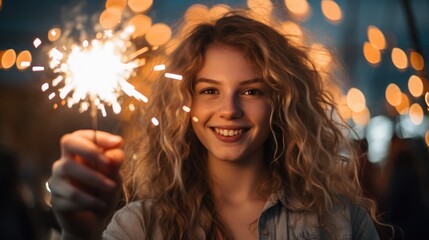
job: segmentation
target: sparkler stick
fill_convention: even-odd
[[[91,110],[91,114],[90,114],[92,121],[92,127],[94,131],[93,140],[93,141],[96,145],[97,141],[97,137],[98,121],[98,115],[97,108],[94,101],[95,101],[95,98],[92,94],[90,98]]]

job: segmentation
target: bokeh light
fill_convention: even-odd
[[[16,61],[16,65],[17,69],[22,70],[23,70],[31,66],[32,59],[32,55],[31,55],[30,51],[26,50],[21,52],[20,52],[17,57]]]
[[[290,40],[299,46],[302,45],[303,39],[303,32],[301,28],[297,23],[290,21],[286,21],[282,23],[280,27],[280,31],[286,35],[290,38]]]
[[[376,48],[379,50],[382,50],[386,48],[386,41],[384,35],[378,27],[371,25],[369,27],[368,25],[367,33],[369,42]]]
[[[363,51],[365,59],[371,64],[378,64],[381,60],[381,55],[380,51],[376,48],[369,42],[365,42],[363,47]]]
[[[231,9],[228,5],[222,4],[216,4],[209,10],[209,14],[211,19],[217,19],[225,15]]]
[[[373,163],[382,162],[387,155],[389,149],[391,137],[393,136],[394,130],[392,121],[388,118],[384,116],[380,115],[375,117],[370,120],[366,129],[367,133],[366,133],[368,144],[368,160]]]
[[[322,12],[329,22],[336,24],[340,22],[342,18],[342,13],[341,9],[337,3],[335,1],[331,0],[322,0],[321,2],[321,6]]]
[[[149,17],[145,15],[135,15],[128,21],[127,26],[132,26],[134,27],[134,31],[132,35],[133,38],[136,38],[144,35],[151,27],[152,23],[152,19]]]
[[[421,78],[415,75],[411,75],[408,81],[408,88],[412,96],[417,97],[419,97],[423,95],[423,88],[424,90],[423,82]]]
[[[148,31],[145,36],[147,42],[153,46],[159,46],[164,44],[168,42],[172,36],[172,32],[171,28],[167,25],[163,23],[157,23],[152,26]]]
[[[132,11],[133,11],[137,13],[144,12],[148,10],[152,6],[153,2],[153,0],[128,0],[128,5]]]
[[[307,1],[308,0],[284,0],[286,7],[292,14],[300,18],[304,18],[304,19],[308,17],[311,11],[310,6]]]
[[[420,125],[423,121],[423,110],[421,106],[417,103],[415,103],[411,105],[409,109],[409,115],[410,119],[414,125]]]
[[[208,7],[206,5],[202,4],[193,4],[187,9],[184,15],[184,19],[187,24],[192,24],[206,21],[208,15],[209,16],[210,15],[210,11]]]
[[[121,9],[115,8],[107,8],[100,14],[99,21],[101,25],[104,29],[112,29],[116,27],[121,21],[122,16],[122,12]]]
[[[403,115],[407,114],[410,106],[410,101],[408,97],[405,93],[401,93],[401,97],[400,102],[397,106],[395,106],[396,111],[400,114]]]
[[[359,89],[355,88],[352,88],[348,91],[347,96],[347,104],[352,111],[356,113],[362,112],[365,108],[366,106],[366,102],[364,94]]]
[[[127,1],[125,0],[107,0],[105,5],[106,9],[113,8],[121,10],[125,10],[124,9],[127,5]]]
[[[392,61],[396,68],[400,69],[401,70],[406,69],[408,66],[408,61],[406,53],[401,49],[399,48],[393,48],[391,53],[391,57]]]
[[[385,96],[388,103],[392,106],[397,106],[401,103],[402,93],[400,89],[396,84],[392,83],[390,83],[387,87],[385,92]]]
[[[313,61],[318,69],[321,70],[325,69],[328,67],[332,60],[332,57],[330,53],[323,45],[318,43],[315,43],[311,45],[310,50],[310,57]]]
[[[58,40],[61,36],[62,32],[60,28],[53,28],[48,31],[48,37],[49,41],[53,42]]]
[[[9,49],[2,51],[0,54],[0,68],[4,69],[8,69],[12,67],[15,63],[16,59],[16,54],[15,50],[11,49]]]
[[[368,108],[365,107],[363,111],[359,112],[352,112],[352,118],[354,123],[361,126],[366,126],[368,123],[370,119],[370,113],[368,109]]]
[[[414,69],[418,71],[422,71],[424,67],[424,59],[421,54],[415,51],[411,51],[410,56],[410,61],[411,65]]]
[[[346,96],[341,96],[338,107],[339,115],[343,118],[341,119],[347,120],[351,118],[352,116],[352,112],[350,108],[349,108],[347,104],[347,100]]]

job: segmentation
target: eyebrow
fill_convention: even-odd
[[[195,83],[195,85],[199,83],[208,83],[218,85],[220,85],[220,81],[215,80],[206,78],[198,78]],[[247,85],[255,83],[263,83],[262,78],[258,77],[251,79],[240,82],[239,86],[240,85]]]

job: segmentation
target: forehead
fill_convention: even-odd
[[[202,67],[197,74],[196,78],[203,78],[218,79],[220,80],[224,78],[229,79],[252,79],[261,77],[258,70],[256,66],[249,59],[244,52],[239,48],[223,44],[211,44],[206,50],[204,56],[204,62]]]

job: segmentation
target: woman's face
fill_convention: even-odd
[[[270,133],[270,107],[267,99],[270,93],[257,71],[245,58],[243,52],[231,46],[217,44],[209,47],[205,53],[205,64],[197,74],[192,101],[191,113],[193,117],[193,128],[198,138],[207,149],[209,160],[236,161],[244,161],[261,160],[263,156],[263,145]]]

